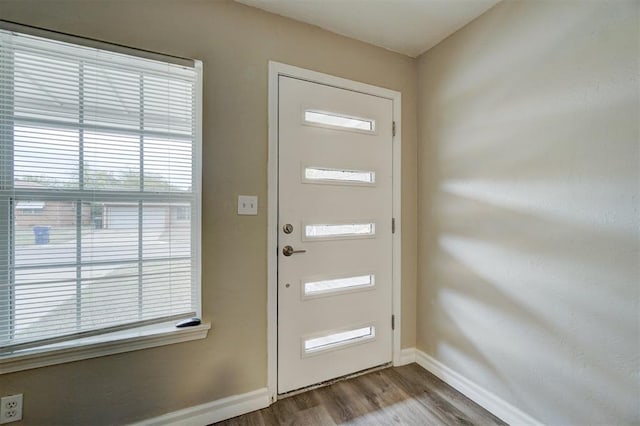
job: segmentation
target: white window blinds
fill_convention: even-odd
[[[0,352],[189,315],[200,312],[200,95],[200,66],[188,67],[0,30]]]

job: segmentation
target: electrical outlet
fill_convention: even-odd
[[[0,424],[3,424],[18,421],[22,419],[23,394],[17,394],[15,395],[7,396],[0,398]]]
[[[238,195],[238,215],[257,215],[258,201],[258,197],[256,196]]]

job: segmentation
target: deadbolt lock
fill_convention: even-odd
[[[293,231],[293,225],[289,224],[285,224],[283,227],[283,230],[285,234],[291,234]]]

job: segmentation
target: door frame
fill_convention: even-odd
[[[392,314],[395,320],[395,326],[392,332],[392,357],[394,365],[400,365],[401,341],[401,237],[402,233],[401,206],[401,93],[396,91],[350,80],[269,60],[268,97],[268,134],[267,231],[267,268],[268,272],[267,291],[267,386],[271,403],[277,401],[277,326],[278,288],[277,283],[278,261],[277,253],[278,235],[278,100],[279,91],[278,80],[281,75],[376,96],[392,100],[393,106],[393,120],[395,124],[395,135],[392,140],[392,180],[392,213],[395,220],[395,231],[392,235]]]

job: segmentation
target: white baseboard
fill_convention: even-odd
[[[541,426],[542,424],[533,418],[489,391],[473,382],[459,373],[451,369],[434,358],[420,350],[414,349],[415,362],[419,365],[439,378],[505,422],[514,425],[530,425]]]
[[[406,348],[401,350],[398,362],[394,363],[394,366],[401,366],[416,362],[416,348]]]
[[[253,411],[264,408],[270,405],[270,395],[267,388],[263,388],[240,395],[236,395],[196,406],[180,410],[133,424],[132,426],[158,426],[163,425],[198,426],[202,426],[227,419]]]
[[[406,348],[401,351],[397,367],[415,362],[502,420],[513,425],[524,425],[541,426],[540,422],[500,398],[429,355],[415,348]],[[163,426],[168,425],[201,426],[224,420],[270,406],[270,393],[266,387],[247,393],[233,396],[177,411],[136,423],[131,426]]]

